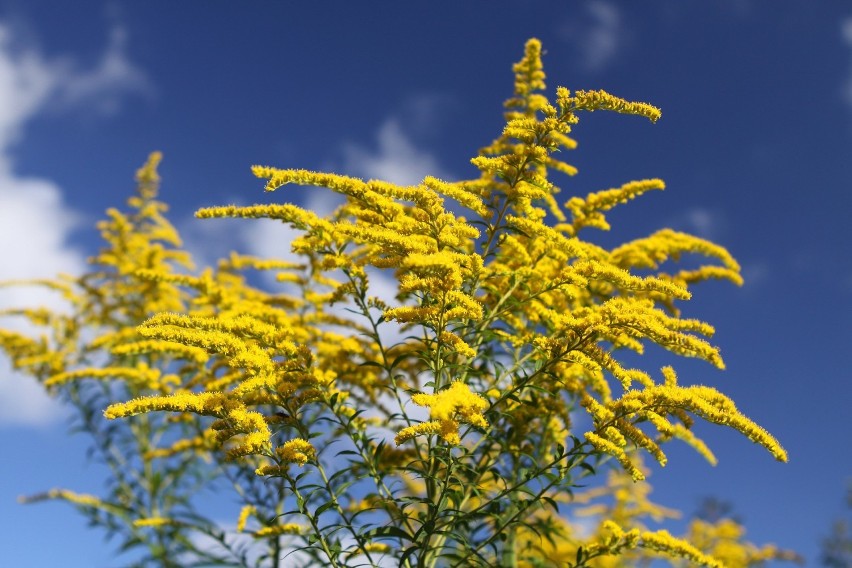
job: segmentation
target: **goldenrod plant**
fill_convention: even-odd
[[[557,89],[554,101],[546,97],[540,42],[532,38],[514,69],[515,85],[502,133],[471,160],[479,177],[455,182],[429,177],[412,186],[304,170],[254,166],[268,193],[293,185],[337,193],[344,202],[326,217],[289,202],[201,208],[196,218],[272,218],[300,232],[289,246],[300,262],[234,255],[196,273],[156,197],[156,153],[142,169],[131,216],[113,211],[101,229],[109,246],[94,260],[92,274],[50,282],[73,305],[70,317],[32,309],[15,312],[53,331],[39,340],[5,330],[0,337],[14,364],[74,404],[101,452],[118,456],[108,497],[81,496],[59,489],[46,495],[75,503],[97,523],[149,548],[152,562],[205,565],[310,566],[624,566],[658,557],[703,566],[749,566],[779,554],[747,544],[738,528],[695,524],[683,538],[645,527],[646,521],[671,515],[649,501],[643,455],[666,465],[666,443],[681,439],[713,464],[716,457],[692,429],[696,419],[735,429],[783,462],[788,458],[781,444],[714,387],[684,384],[671,365],[656,372],[625,366],[625,352],[642,354],[649,343],[724,369],[710,324],[680,314],[696,283],[715,278],[742,284],[739,264],[722,246],[668,228],[610,249],[584,238],[589,229],[610,230],[607,211],[665,185],[661,179],[645,179],[560,202],[561,187],[578,171],[561,158],[576,145],[571,133],[584,112],[609,111],[658,121],[661,110],[602,92]],[[241,540],[202,517],[194,507],[199,489],[228,481],[242,508],[231,526]],[[257,271],[275,273],[279,289],[258,284]],[[609,481],[593,490],[577,491],[578,483],[591,484],[606,469]],[[684,254],[706,259],[699,268],[677,268]],[[392,281],[393,294],[378,296],[376,283]],[[606,507],[588,510],[600,495],[615,499]],[[594,519],[591,532],[579,515]]]
[[[47,390],[74,408],[72,430],[88,434],[94,459],[108,468],[109,476],[105,494],[96,496],[59,488],[23,498],[24,503],[55,499],[72,503],[94,524],[119,539],[119,550],[141,549],[137,555],[138,565],[175,566],[240,557],[224,539],[224,531],[198,513],[192,499],[218,476],[218,468],[197,461],[199,454],[215,447],[198,423],[163,414],[150,414],[133,421],[109,423],[103,419],[103,407],[122,398],[173,393],[183,374],[204,365],[207,355],[201,350],[147,343],[135,328],[162,310],[185,310],[191,306],[192,294],[176,285],[140,277],[146,270],[162,275],[193,267],[189,255],[183,250],[176,230],[165,217],[166,205],[157,200],[159,154],[153,154],[137,174],[138,190],[128,201],[128,211],[108,210],[106,219],[97,225],[106,245],[89,262],[90,271],[79,277],[63,276],[55,280],[4,282],[4,286],[36,285],[49,288],[64,298],[65,310],[27,309],[6,309],[2,316],[23,318],[44,331],[34,338],[16,328],[0,329],[0,345],[10,357],[13,367],[36,377]],[[192,533],[218,543],[225,556],[197,547]],[[193,446],[186,441],[197,436],[202,442]],[[172,448],[162,446],[174,441]],[[177,448],[196,452],[178,452]]]

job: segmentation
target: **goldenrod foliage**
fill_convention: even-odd
[[[18,313],[53,330],[52,341],[2,331],[0,341],[16,365],[74,398],[84,388],[100,384],[110,426],[96,426],[111,435],[117,423],[131,431],[128,444],[147,476],[175,462],[175,481],[195,474],[232,480],[244,507],[235,518],[238,532],[250,531],[275,566],[287,551],[298,550],[305,562],[326,566],[398,564],[402,566],[609,566],[656,555],[706,566],[744,566],[772,555],[771,549],[751,548],[726,526],[693,525],[685,539],[644,527],[644,519],[667,515],[647,502],[643,453],[666,465],[665,443],[677,437],[715,464],[713,453],[692,431],[695,418],[736,429],[782,462],[788,457],[779,443],[712,386],[682,386],[670,366],[657,373],[625,366],[622,354],[651,344],[725,368],[718,349],[708,342],[715,329],[704,321],[682,317],[679,303],[688,300],[696,283],[717,277],[741,284],[740,267],[725,249],[700,238],[666,229],[608,250],[583,238],[585,229],[611,229],[605,213],[665,184],[657,179],[635,181],[560,203],[556,177],[578,173],[558,152],[576,148],[571,132],[584,111],[605,110],[659,120],[660,109],[601,92],[557,89],[555,103],[546,98],[540,43],[532,39],[515,67],[515,93],[506,103],[506,128],[471,161],[479,176],[454,182],[428,177],[413,187],[299,169],[255,166],[252,171],[271,193],[295,185],[334,191],[346,201],[326,218],[292,203],[206,207],[195,214],[200,218],[273,218],[301,232],[290,245],[302,263],[234,255],[196,274],[156,195],[158,154],[138,174],[140,188],[128,215],[111,209],[100,227],[107,244],[85,276],[52,284],[75,306],[71,318],[38,311]],[[220,535],[189,509],[162,507],[154,500],[125,506],[121,513],[126,531],[148,531],[160,538],[197,532]],[[578,480],[611,463],[619,468],[602,491],[616,499],[613,509],[594,509],[599,528],[590,538],[571,527],[592,496],[574,496]],[[284,285],[277,294],[252,285],[252,271],[273,271]],[[696,269],[673,271],[673,263],[686,254],[702,255],[708,263]],[[59,491],[50,495],[97,510],[103,503]],[[375,297],[375,280],[393,280],[394,297]],[[573,425],[577,411],[588,413],[592,424],[586,432]],[[187,544],[181,552],[204,559],[204,551]],[[241,565],[237,551],[216,560]]]

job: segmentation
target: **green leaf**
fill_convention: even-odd
[[[364,533],[364,536],[368,538],[373,538],[390,537],[402,539],[409,542],[413,542],[413,537],[406,531],[394,525],[385,525],[387,526],[378,527]]]
[[[319,518],[322,513],[334,507],[335,507],[335,503],[333,501],[329,501],[317,508],[314,514],[315,518]]]

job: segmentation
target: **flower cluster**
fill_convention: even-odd
[[[725,249],[704,239],[666,229],[607,250],[585,238],[585,230],[611,230],[606,213],[666,184],[650,178],[560,201],[555,176],[575,176],[577,169],[556,156],[577,146],[572,134],[583,112],[610,111],[658,121],[660,109],[603,92],[557,89],[553,104],[546,96],[540,41],[530,40],[515,71],[515,93],[506,103],[506,127],[471,160],[478,176],[453,182],[428,177],[412,186],[299,169],[253,166],[268,192],[299,186],[338,193],[344,203],[325,217],[292,203],[209,206],[195,213],[198,218],[273,219],[299,232],[289,246],[299,263],[235,254],[195,273],[156,196],[158,153],[138,173],[139,193],[130,200],[131,214],[112,210],[100,227],[108,246],[91,260],[96,270],[82,278],[49,283],[76,307],[73,318],[35,309],[7,313],[52,329],[52,340],[0,329],[0,344],[15,364],[79,405],[98,440],[121,433],[145,480],[124,483],[110,501],[59,493],[52,496],[112,514],[108,526],[124,526],[135,543],[139,529],[220,533],[177,505],[191,502],[190,494],[161,497],[160,486],[192,488],[195,479],[233,482],[244,505],[237,518],[237,531],[259,524],[251,533],[274,557],[289,545],[322,565],[343,566],[353,558],[375,566],[379,555],[389,555],[404,565],[522,566],[518,551],[534,549],[533,536],[543,534],[555,544],[554,558],[569,550],[578,564],[643,549],[708,566],[723,566],[707,548],[636,524],[637,515],[610,514],[592,541],[581,544],[543,504],[579,504],[569,499],[580,478],[611,459],[633,482],[644,480],[643,454],[665,464],[664,444],[677,437],[714,463],[713,453],[692,431],[695,418],[736,429],[781,461],[788,459],[781,445],[715,388],[680,385],[672,368],[664,367],[661,380],[625,363],[624,352],[643,353],[647,344],[725,368],[710,324],[680,314],[696,283],[713,278],[741,284],[740,267]],[[676,270],[676,262],[689,253],[708,260],[696,268]],[[259,272],[273,272],[281,287],[273,292],[257,284]],[[97,425],[89,407],[94,391],[109,425]],[[585,433],[574,425],[577,410],[586,412],[592,424]],[[229,562],[194,549],[200,564]],[[124,481],[124,462],[104,448]],[[428,407],[428,420],[415,418],[412,406]],[[375,297],[376,279],[393,293]],[[660,512],[642,501],[644,515]]]
[[[436,394],[415,394],[411,399],[415,404],[429,407],[431,420],[402,430],[397,435],[394,442],[398,445],[420,434],[433,434],[438,433],[445,442],[456,445],[461,443],[458,431],[460,422],[466,423],[483,428],[487,428],[487,422],[482,414],[488,407],[487,401],[479,395],[471,392],[469,386],[457,380],[448,388]]]

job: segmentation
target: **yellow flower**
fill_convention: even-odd
[[[676,436],[684,440],[712,463],[716,463],[715,458],[708,448],[689,431],[692,421],[684,421],[685,413],[692,413],[712,423],[728,426],[742,433],[754,442],[765,447],[778,461],[787,462],[787,453],[775,438],[740,412],[731,399],[711,387],[701,386],[682,387],[677,385],[677,378],[672,368],[664,368],[665,384],[645,386],[642,390],[630,390],[618,399],[602,404],[587,394],[583,400],[583,405],[592,417],[596,426],[595,430],[585,434],[586,439],[600,452],[609,454],[616,458],[635,479],[644,479],[643,474],[632,462],[624,450],[625,438],[650,452],[662,466],[666,464],[666,457],[657,443],[648,434],[633,425],[639,421],[648,421],[658,429],[664,440]],[[666,419],[667,414],[681,419],[684,424],[674,425]]]
[[[602,90],[582,91],[576,91],[573,97],[565,90],[560,90],[557,94],[560,106],[566,109],[591,111],[600,110],[608,110],[626,114],[633,114],[646,117],[652,122],[656,122],[661,116],[660,109],[646,103],[631,102],[612,95]]]
[[[411,401],[420,406],[426,406],[430,408],[430,421],[401,430],[397,435],[395,441],[397,445],[420,434],[429,434],[440,433],[443,440],[451,445],[458,445],[461,441],[458,431],[460,421],[485,429],[489,425],[482,414],[489,406],[488,402],[481,396],[472,392],[466,384],[460,381],[454,381],[450,387],[435,394],[414,394]]]
[[[288,463],[297,463],[300,467],[316,457],[316,450],[310,442],[300,438],[296,438],[287,442],[276,449],[276,453],[283,462]]]
[[[652,532],[635,529],[625,531],[615,522],[607,519],[603,524],[604,530],[610,534],[591,546],[588,551],[600,554],[620,555],[626,550],[634,549],[638,547],[662,553],[673,558],[685,558],[697,565],[709,568],[725,568],[725,565],[714,558],[706,555],[686,541],[671,535],[668,531],[662,530]]]
[[[364,546],[364,550],[370,552],[377,552],[382,553],[389,552],[391,549],[389,545],[382,543],[368,543]]]
[[[252,505],[247,505],[242,507],[237,520],[236,529],[237,532],[243,532],[245,528],[248,518],[256,512],[256,508]]]
[[[144,388],[153,389],[157,388],[161,374],[159,370],[150,368],[142,362],[136,368],[120,367],[90,368],[60,373],[51,377],[44,383],[46,387],[54,387],[75,380],[83,378],[89,378],[107,381],[115,379],[119,379],[136,384]]]
[[[254,532],[253,536],[257,538],[268,538],[287,534],[294,535],[301,534],[304,530],[303,526],[293,523],[285,523],[287,524],[275,525],[262,528]]]
[[[151,517],[149,518],[145,518],[134,520],[132,524],[135,527],[159,527],[170,524],[173,522],[172,520],[167,518],[161,517]]]

